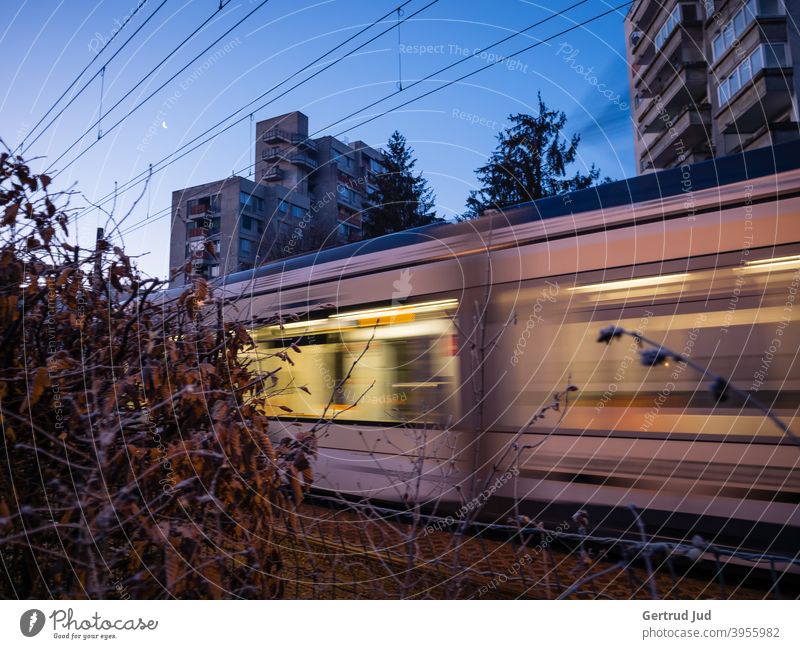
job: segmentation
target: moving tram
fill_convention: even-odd
[[[628,504],[642,511],[649,535],[686,540],[696,534],[722,545],[796,555],[800,536],[800,450],[764,414],[731,393],[723,401],[709,389],[709,381],[683,362],[643,365],[636,339],[624,336],[607,344],[597,343],[599,329],[612,324],[636,332],[723,376],[764,403],[794,431],[800,434],[800,326],[800,144],[790,143],[535,201],[464,223],[435,225],[284,260],[218,279],[216,292],[225,298],[229,315],[247,323],[256,344],[251,353],[265,371],[277,367],[274,352],[285,350],[293,361],[278,372],[278,393],[270,403],[275,439],[305,431],[324,416],[315,487],[325,491],[398,503],[413,497],[439,512],[458,508],[490,481],[495,485],[481,516],[504,523],[518,501],[521,514],[557,525],[582,508],[598,531],[626,530],[633,524]],[[533,417],[560,392],[559,408]]]

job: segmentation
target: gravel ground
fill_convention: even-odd
[[[446,530],[426,533],[424,527],[385,519],[374,512],[336,509],[305,503],[300,509],[298,519],[305,535],[284,534],[279,537],[284,558],[284,574],[287,579],[286,597],[302,599],[385,599],[389,598],[484,599],[554,599],[581,580],[586,581],[568,594],[568,598],[649,599],[654,586],[659,598],[680,599],[761,599],[769,596],[767,592],[751,585],[738,585],[728,576],[724,595],[708,564],[691,574],[670,574],[668,564],[654,556],[654,578],[651,584],[643,560],[621,565],[611,558],[594,559],[595,550],[571,546],[552,536],[549,542],[532,534],[527,545],[477,536],[459,535]]]

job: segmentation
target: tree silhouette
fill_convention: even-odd
[[[383,163],[386,170],[375,178],[375,190],[370,192],[369,198],[374,204],[364,215],[363,229],[364,237],[370,238],[442,221],[436,215],[433,208],[435,199],[433,192],[428,186],[427,180],[414,172],[417,160],[413,157],[413,149],[408,147],[404,136],[396,130],[389,139]]]
[[[478,217],[485,209],[496,209],[591,186],[600,177],[600,172],[593,164],[586,175],[579,170],[571,176],[567,175],[569,165],[575,162],[580,136],[574,133],[569,140],[562,135],[566,124],[566,114],[561,111],[548,109],[539,92],[538,99],[539,108],[537,116],[521,113],[508,117],[511,124],[498,135],[498,145],[486,164],[475,171],[482,188],[471,192],[467,201],[467,211],[460,220]]]

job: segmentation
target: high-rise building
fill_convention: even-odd
[[[800,71],[800,37],[797,26],[800,19],[800,2],[790,0],[635,0],[625,19],[625,29],[637,171],[646,173],[800,138],[798,126],[798,92],[795,81]]]
[[[383,172],[383,154],[360,141],[351,144],[329,136],[313,139],[308,137],[308,116],[298,111],[260,121],[256,125],[255,142],[254,179],[237,176],[173,192],[170,264],[171,268],[189,266],[189,272],[180,272],[172,282],[173,286],[186,284],[193,276],[212,277],[254,267],[267,261],[361,239],[363,211],[370,206],[369,197],[374,187],[374,176]]]

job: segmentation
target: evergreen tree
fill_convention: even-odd
[[[378,175],[375,180],[376,189],[370,193],[369,199],[376,205],[365,213],[362,228],[365,239],[442,221],[435,213],[434,208],[435,196],[426,179],[420,174],[415,174],[414,169],[417,161],[413,156],[413,149],[407,146],[405,137],[395,130],[388,142],[387,149],[383,151],[385,172]]]
[[[580,136],[575,134],[568,140],[562,135],[566,122],[565,112],[549,109],[538,94],[539,110],[536,116],[521,113],[509,116],[510,125],[498,135],[498,146],[485,165],[475,171],[482,188],[471,192],[467,202],[467,212],[459,220],[478,217],[485,209],[495,209],[589,187],[599,178],[599,171],[593,164],[586,175],[577,170],[573,176],[567,176],[567,167],[576,160]]]

